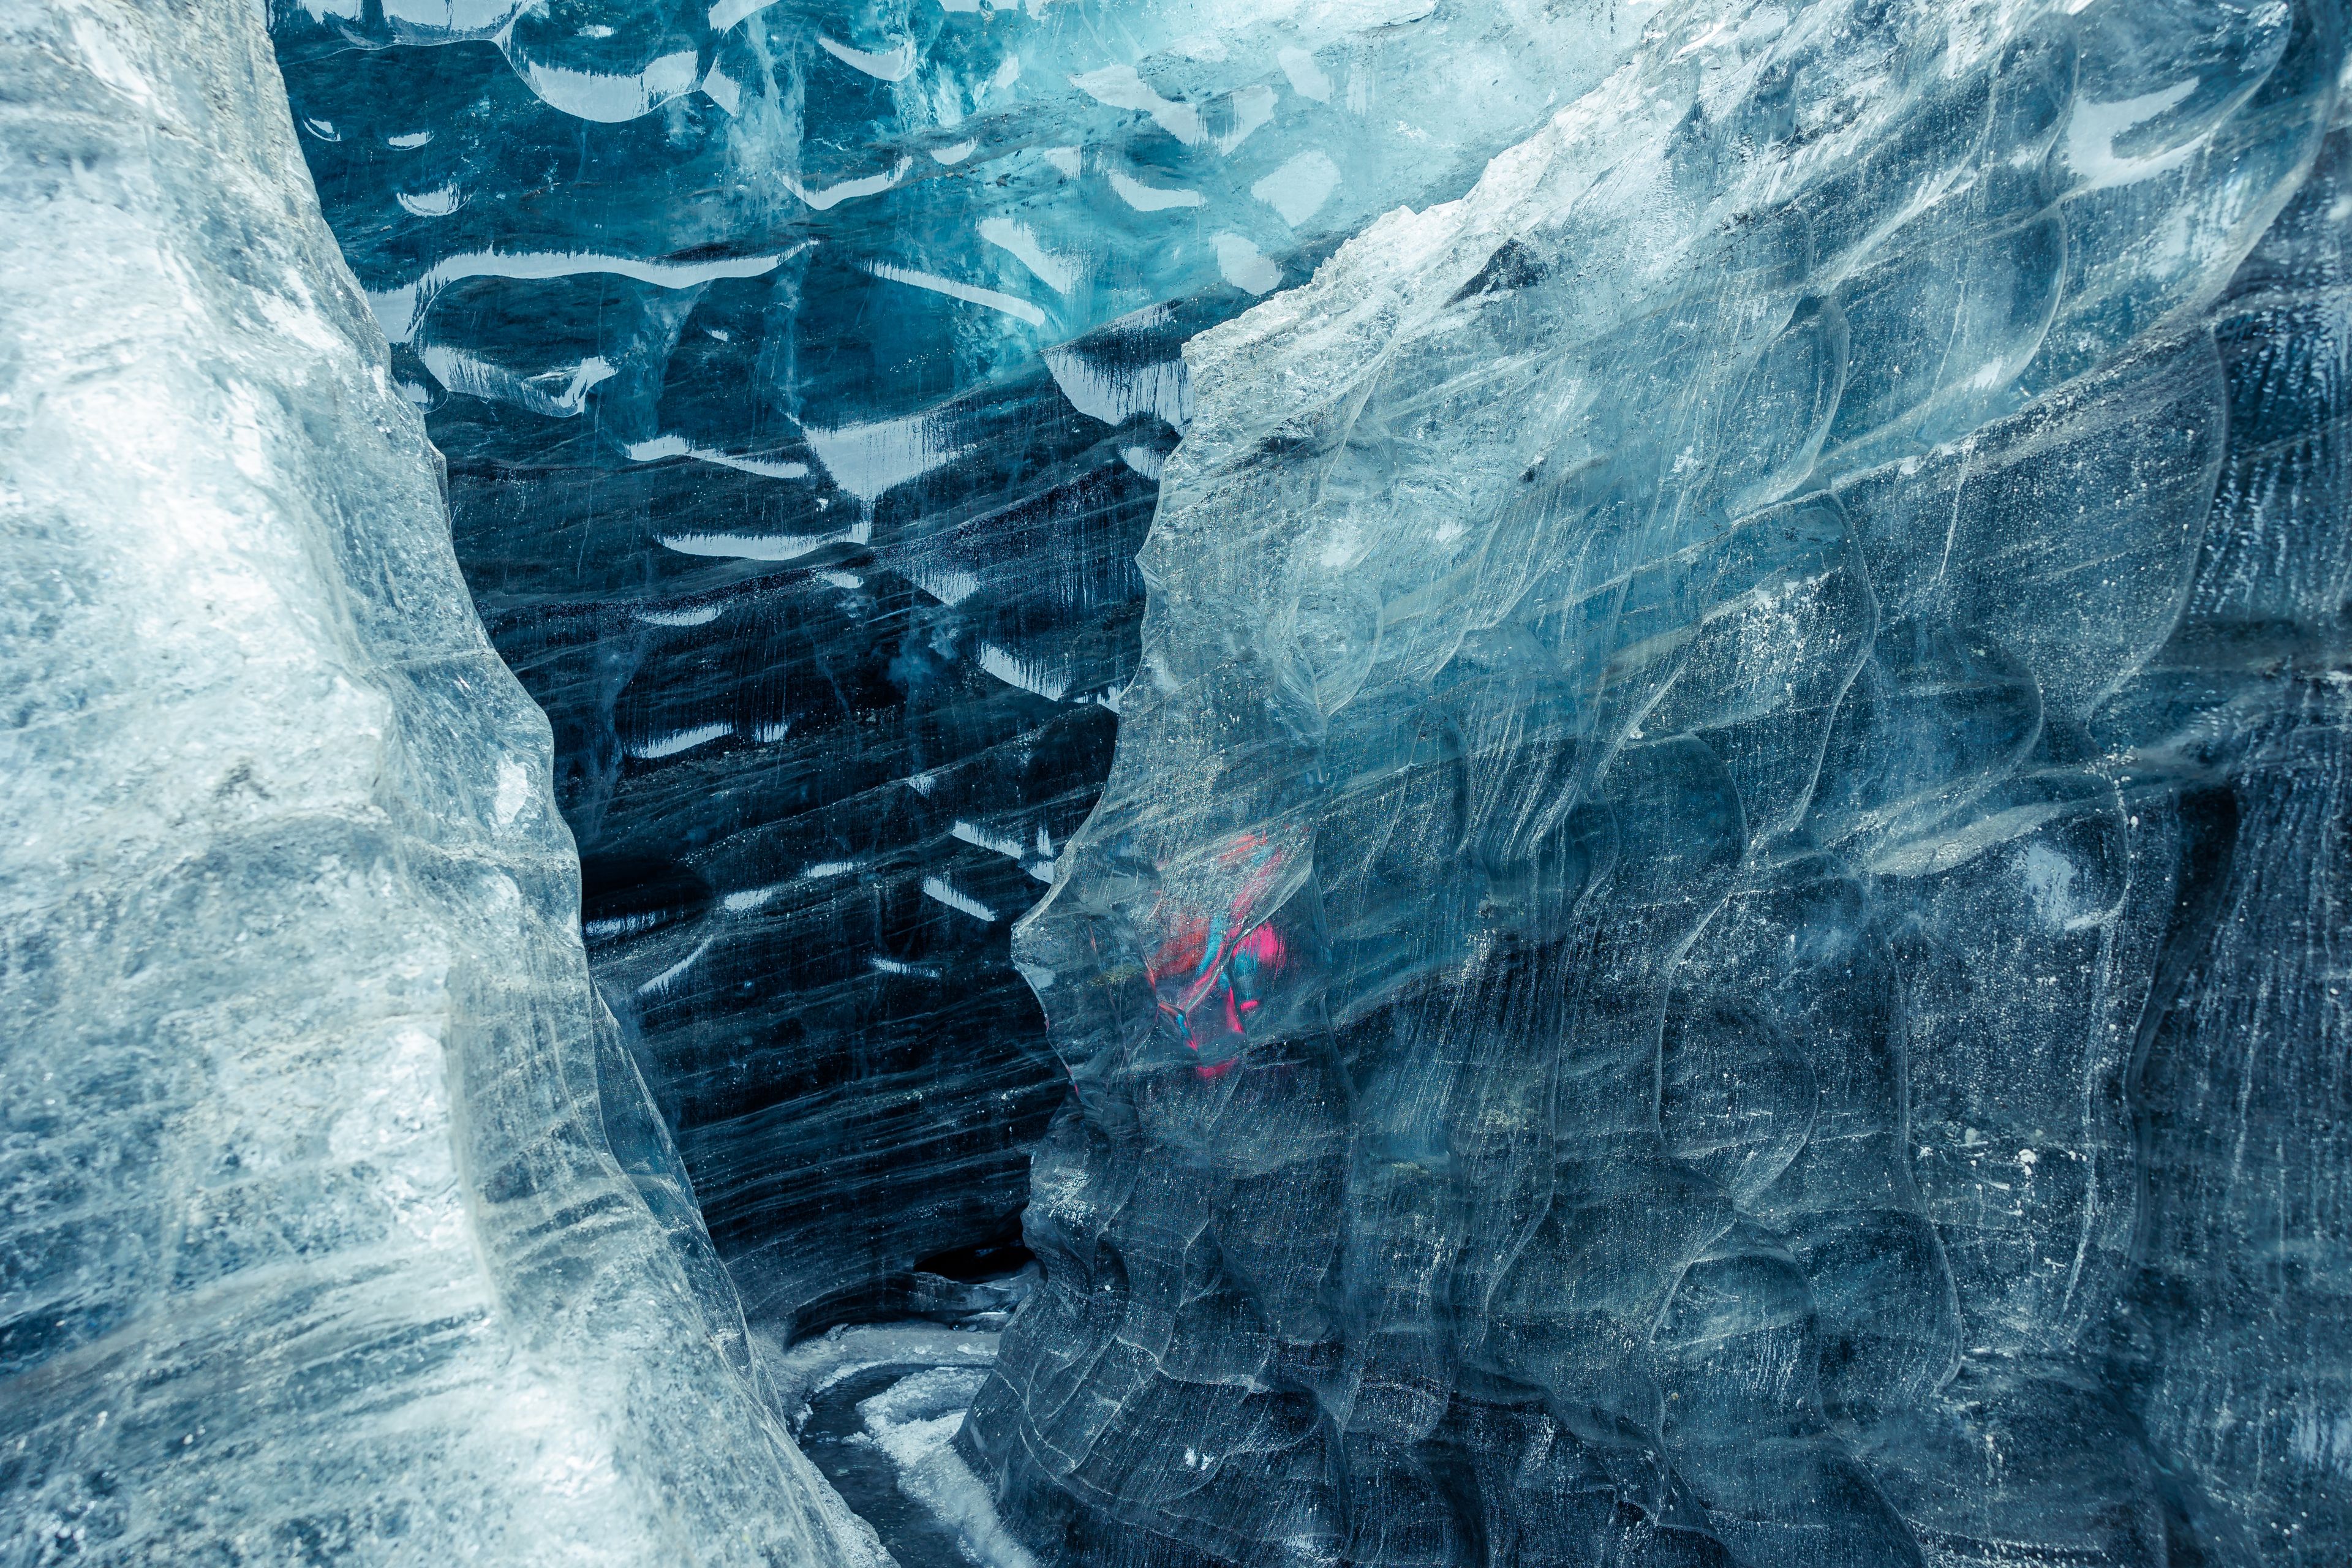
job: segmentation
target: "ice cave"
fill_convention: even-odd
[[[2352,0],[0,0],[0,1568],[2344,1568],[2352,1563]]]

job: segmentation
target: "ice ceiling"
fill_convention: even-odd
[[[2352,313],[2352,132],[2341,0],[1269,0],[646,4],[16,0],[0,29],[0,554],[7,574],[6,1107],[0,1123],[0,1563],[960,1564],[988,1568],[2336,1568],[2352,1556],[2352,533],[2342,513]]]

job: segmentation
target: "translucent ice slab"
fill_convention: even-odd
[[[381,335],[318,214],[258,16],[248,5],[15,5],[0,16],[0,597],[5,597],[0,1083],[0,1559],[12,1563],[879,1563],[875,1545],[793,1449],[754,1384],[740,1310],[682,1192],[683,1175],[590,979],[575,923],[576,863],[551,795],[548,726],[484,640],[451,558],[436,458],[391,381]]]

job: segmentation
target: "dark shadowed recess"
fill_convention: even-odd
[[[584,934],[694,1183],[710,1232],[753,1313],[803,1333],[838,1321],[961,1309],[930,1256],[982,1249],[1014,1268],[1026,1153],[1061,1091],[1034,1001],[1006,954],[1008,924],[1045,886],[1037,874],[1090,807],[1108,763],[1116,717],[1103,705],[1061,703],[996,679],[975,661],[980,649],[1055,644],[1089,689],[1112,689],[1129,674],[1140,595],[1130,561],[1149,518],[1153,488],[1066,409],[1041,374],[1029,384],[987,391],[979,416],[1002,434],[967,460],[883,497],[875,509],[876,548],[832,547],[806,563],[688,562],[691,586],[661,598],[662,626],[572,566],[635,555],[646,532],[680,524],[740,535],[770,531],[757,479],[683,462],[631,471],[452,462],[451,494],[460,552],[494,641],[555,722],[562,801],[583,846]],[[950,552],[1005,565],[991,591],[944,605],[908,577]],[[732,731],[667,755],[665,740],[722,722]]]
[[[1141,595],[1131,561],[1150,517],[1155,487],[1119,458],[1116,435],[1072,415],[1042,373],[967,400],[993,436],[965,459],[882,497],[873,509],[874,547],[841,545],[786,564],[650,554],[646,536],[673,529],[757,536],[783,527],[757,478],[685,461],[614,470],[498,454],[499,438],[532,416],[453,397],[432,423],[451,457],[450,493],[459,553],[495,643],[554,721],[561,800],[583,848],[583,930],[600,976],[676,1140],[710,1233],[753,1315],[797,1334],[862,1318],[956,1313],[988,1302],[961,1287],[1018,1268],[1027,1152],[1062,1093],[1033,996],[1008,961],[1009,923],[1044,888],[1039,874],[1091,806],[1108,765],[1116,719],[1105,705],[1060,702],[1000,680],[977,662],[983,648],[1055,649],[1056,681],[1114,691],[1129,675]],[[913,581],[947,557],[991,566],[989,589],[947,605]],[[675,737],[723,722],[732,732],[663,755]]]
[[[583,934],[704,1219],[753,1321],[783,1339],[859,1319],[994,1311],[1019,1268],[1028,1153],[1065,1089],[1033,997],[1007,957],[1009,926],[1046,886],[1055,852],[1092,807],[1112,755],[1116,697],[1132,672],[1143,589],[1134,564],[1174,430],[1148,413],[1112,425],[1076,413],[1036,362],[971,383],[950,304],[844,265],[797,203],[764,215],[706,186],[717,144],[691,106],[624,124],[583,126],[535,102],[488,44],[361,49],[296,17],[279,29],[281,66],[325,212],[364,287],[394,289],[450,248],[601,250],[676,263],[790,251],[790,265],[675,289],[613,275],[460,279],[431,297],[431,328],[394,349],[394,366],[445,457],[457,551],[493,642],[553,722],[558,795],[583,856]],[[1080,343],[1108,371],[1171,362],[1182,339],[1248,301],[1224,288]],[[909,480],[837,483],[803,426],[877,428],[875,464],[893,419],[932,447]],[[440,128],[425,149],[475,194],[427,234],[386,170],[410,123]],[[728,428],[763,451],[764,472],[646,446],[653,431]],[[576,363],[570,377],[499,373],[506,362]],[[921,226],[918,191],[887,221]]]

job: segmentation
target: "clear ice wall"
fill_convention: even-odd
[[[2335,115],[2346,18],[2334,4],[1706,3],[1651,8],[1632,58],[1446,205],[1381,217],[1312,279],[1188,344],[1194,405],[1140,563],[1152,593],[1108,785],[1013,944],[1075,1087],[1037,1155],[1025,1232],[1045,1272],[961,1438],[1027,1539],[1099,1564],[2330,1565],[2352,1553],[2347,1043],[2346,307],[2351,133]]]
[[[668,1142],[592,984],[575,925],[576,860],[551,795],[549,727],[481,636],[450,552],[436,457],[391,381],[383,340],[312,200],[260,19],[249,5],[0,4],[0,1562],[14,1564],[879,1564],[887,1560],[792,1446],[753,1380],[741,1311],[701,1232]]]

